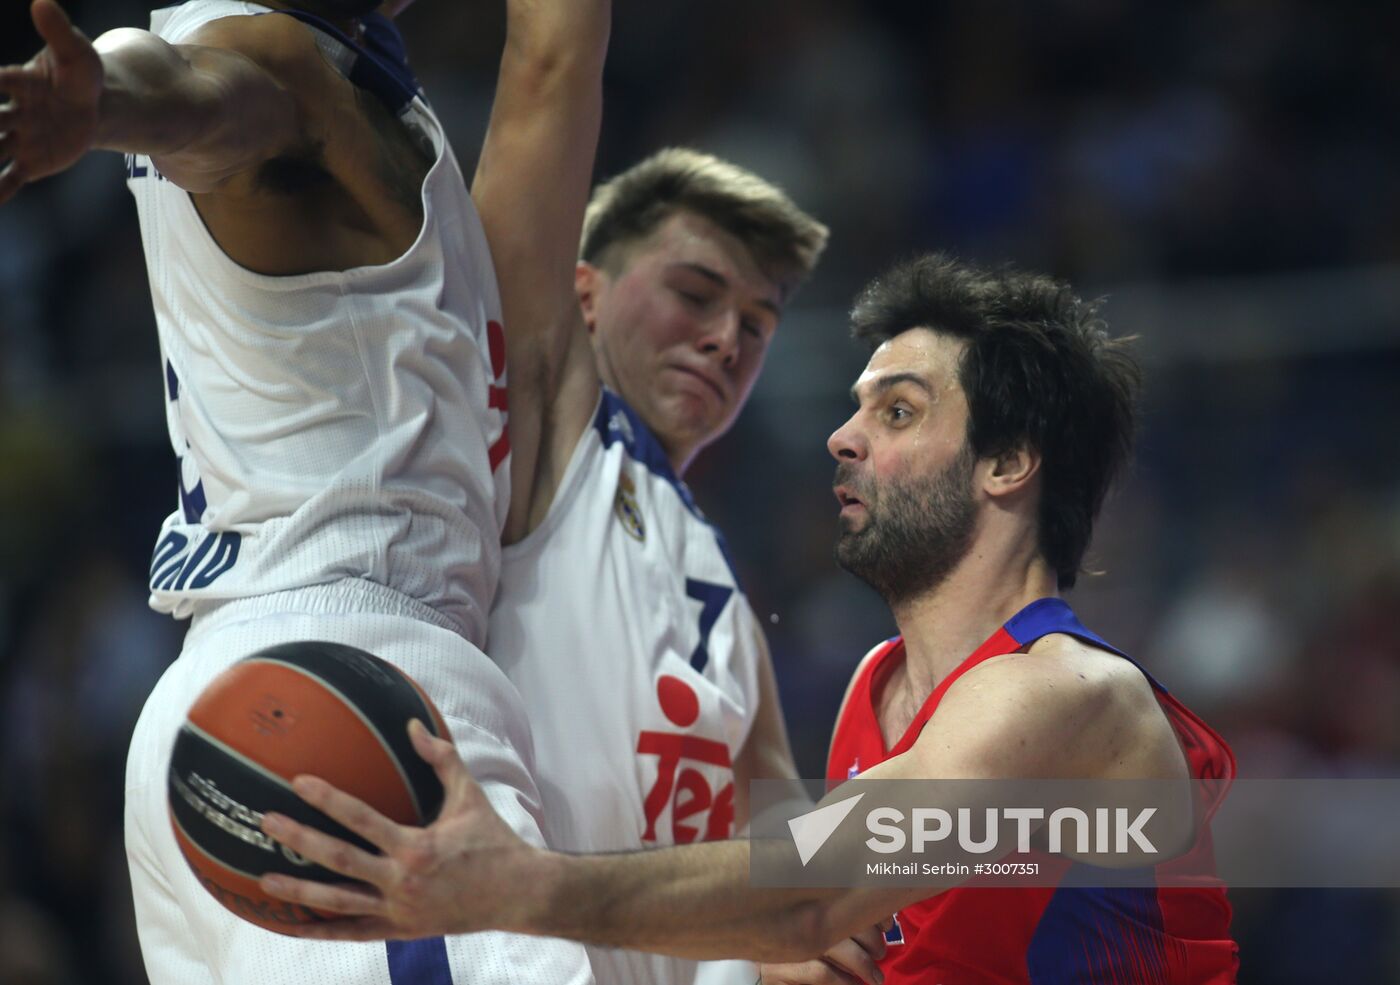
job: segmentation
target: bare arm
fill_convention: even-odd
[[[408,937],[496,928],[699,958],[742,956],[765,961],[797,961],[817,954],[913,902],[962,881],[949,875],[915,888],[757,889],[749,885],[750,841],[733,841],[612,855],[574,856],[534,849],[513,835],[493,812],[450,745],[414,727],[414,742],[443,778],[448,800],[440,819],[426,829],[401,827],[319,781],[300,778],[295,788],[305,799],[385,851],[377,857],[270,814],[264,825],[270,834],[302,854],[375,888],[366,890],[267,877],[263,887],[281,898],[361,919],[317,925],[296,932],[301,936],[360,939]],[[1080,672],[1077,663],[1021,654],[982,665],[951,688],[912,749],[862,774],[868,779],[991,779],[1185,775],[1180,749],[1140,675],[1100,676]],[[856,838],[847,825],[833,839]],[[845,796],[838,788],[823,803]]]
[[[296,139],[297,109],[293,99],[264,70],[240,53],[195,45],[172,46],[148,32],[126,29],[111,31],[91,44],[52,0],[34,0],[31,16],[47,46],[26,65],[0,69],[0,87],[11,99],[0,111],[0,128],[6,130],[0,156],[12,158],[0,179],[0,203],[24,184],[66,169],[91,149],[104,149],[151,155],[164,176],[190,191],[210,191],[228,178],[268,159]]]
[[[758,705],[750,732],[734,763],[736,827],[742,831],[750,824],[749,790],[751,781],[764,779],[783,780],[797,780],[798,774],[787,731],[768,644],[760,627],[753,625],[758,651]]]
[[[509,0],[506,38],[495,101],[472,192],[489,240],[501,293],[505,321],[509,375],[513,496],[504,539],[516,540],[529,530],[543,434],[571,352],[576,373],[581,354],[591,372],[591,353],[576,346],[583,328],[573,287],[574,268],[601,120],[601,76],[610,24],[610,0]],[[547,511],[552,486],[542,506]]]

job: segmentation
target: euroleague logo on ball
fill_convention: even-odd
[[[643,802],[646,827],[642,837],[643,842],[656,842],[658,823],[669,806],[672,842],[683,845],[699,840],[721,840],[731,837],[734,819],[732,765],[728,747],[725,743],[682,732],[644,730],[639,733],[637,751],[643,757],[656,756],[657,776]],[[666,720],[681,729],[692,727],[700,717],[700,700],[692,686],[678,677],[664,674],[657,679],[655,695]],[[705,766],[711,767],[707,772],[719,782],[728,781],[716,792],[705,772]]]
[[[269,647],[234,664],[208,684],[191,707],[175,739],[167,776],[169,817],[176,842],[196,878],[223,906],[246,920],[273,931],[336,917],[266,896],[257,880],[269,871],[324,882],[341,882],[344,878],[309,861],[260,830],[265,813],[274,810],[371,852],[374,847],[299,799],[290,780],[302,772],[317,775],[370,804],[398,824],[429,824],[440,808],[444,792],[433,770],[414,752],[405,727],[412,718],[423,722],[432,733],[447,738],[447,726],[426,693],[404,672],[369,653],[333,642],[307,641]]]

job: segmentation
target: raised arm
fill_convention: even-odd
[[[189,191],[208,192],[227,179],[273,156],[297,138],[297,109],[293,100],[264,69],[237,52],[196,45],[170,45],[149,32],[126,29],[108,32],[94,44],[72,25],[54,0],[34,0],[30,15],[46,47],[25,65],[0,68],[0,88],[10,99],[0,110],[0,159],[11,159],[0,177],[0,204],[12,196],[25,184],[65,170],[90,150],[103,149],[150,155],[164,176]]]
[[[535,503],[542,438],[566,373],[594,372],[573,286],[578,245],[591,179],[602,113],[602,71],[610,25],[611,0],[508,0],[507,33],[495,100],[472,191],[488,237],[502,297],[507,342],[513,493],[505,540],[517,540],[532,527],[532,512],[547,511],[553,486]]]

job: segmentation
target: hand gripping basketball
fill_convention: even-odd
[[[415,751],[435,770],[446,794],[438,819],[425,828],[393,822],[366,804],[315,777],[297,776],[292,787],[304,800],[379,849],[378,856],[275,813],[266,814],[262,830],[297,853],[364,886],[324,884],[277,875],[264,876],[260,886],[268,895],[347,918],[290,928],[286,932],[305,938],[345,940],[407,939],[494,929],[514,929],[523,925],[523,912],[510,911],[513,901],[523,904],[521,877],[532,857],[546,854],[526,843],[500,818],[449,742],[435,738],[415,719],[408,728]]]
[[[0,205],[13,196],[24,184],[67,169],[94,146],[97,135],[100,101],[103,90],[103,64],[91,42],[71,24],[63,10],[52,0],[34,0],[30,16],[46,46],[25,65],[0,67],[0,92],[9,98],[0,107]]]

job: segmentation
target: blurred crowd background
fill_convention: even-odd
[[[1142,660],[1233,743],[1244,776],[1400,776],[1400,58],[1400,5],[1262,0],[908,3],[842,0],[617,0],[599,177],[665,144],[695,144],[774,178],[832,228],[832,244],[814,280],[792,304],[753,400],[735,430],[701,458],[690,477],[699,501],[726,533],[755,607],[767,622],[803,775],[820,776],[833,715],[856,659],[893,628],[881,602],[830,562],[835,522],[825,438],[848,414],[847,390],[865,357],[846,337],[845,311],[858,287],[894,259],[930,248],[1051,271],[1098,298],[1115,334],[1136,334],[1149,377],[1137,463],[1100,523],[1089,576],[1070,597],[1086,622]],[[153,322],[135,218],[117,155],[95,155],[0,210],[0,927],[0,985],[142,983],[120,837],[126,740],[148,689],[179,649],[183,626],[147,611],[143,581],[156,529],[176,500]],[[1400,982],[1400,910],[1395,893],[1234,890],[1244,983]],[[497,3],[424,0],[402,18],[421,77],[469,170],[487,116],[503,22]],[[73,17],[89,33],[146,22],[145,7],[130,0],[72,0]],[[36,45],[21,2],[0,11],[0,63],[27,59]]]

